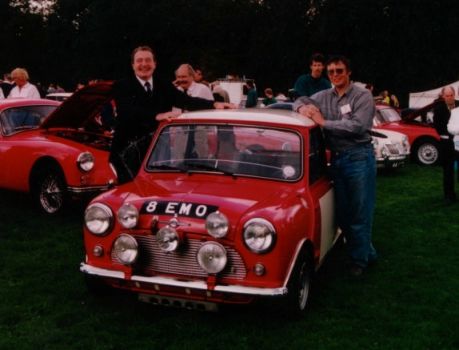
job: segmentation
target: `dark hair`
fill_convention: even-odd
[[[148,46],[144,45],[143,46],[139,46],[135,48],[132,52],[131,57],[131,63],[134,63],[134,58],[137,52],[142,51],[147,51],[151,53],[153,57],[154,62],[155,60],[155,54],[152,48]]]
[[[326,65],[327,66],[331,64],[340,62],[344,64],[346,68],[346,69],[349,73],[351,70],[351,64],[349,59],[343,55],[335,55],[331,57],[330,57],[327,62]]]
[[[318,62],[322,62],[320,63],[325,64],[325,58],[323,54],[319,53],[315,53],[311,55],[310,60],[310,65],[314,62],[312,61]]]
[[[246,84],[249,88],[253,88],[255,86],[254,81],[250,80],[248,80],[247,82],[246,80]]]

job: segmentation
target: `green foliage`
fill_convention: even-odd
[[[78,267],[84,256],[81,231],[83,207],[77,206],[63,216],[51,218],[42,217],[35,211],[26,195],[2,191],[0,203],[0,298],[0,349],[183,349],[205,349],[209,348],[240,349],[457,349],[459,345],[457,326],[459,318],[459,305],[457,294],[459,287],[459,268],[457,250],[459,246],[459,204],[444,206],[441,196],[441,169],[437,167],[410,166],[396,171],[378,174],[374,241],[380,255],[379,263],[370,269],[362,280],[352,280],[347,277],[343,247],[337,247],[318,273],[308,313],[302,320],[288,320],[274,313],[268,303],[253,307],[236,307],[217,313],[205,313],[157,307],[138,302],[129,295],[115,294],[101,299],[88,294]]]

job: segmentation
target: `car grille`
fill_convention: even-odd
[[[400,152],[397,146],[398,145],[391,144],[387,144],[386,146],[390,154],[394,155],[398,155]]]
[[[198,250],[202,244],[201,240],[191,239],[187,239],[180,249],[174,252],[165,252],[160,249],[155,236],[134,236],[138,243],[139,247],[139,255],[135,267],[135,273],[150,276],[160,273],[181,275],[191,277],[207,277],[208,275],[198,264],[196,255]],[[225,246],[227,253],[228,262],[226,268],[218,275],[221,277],[239,279],[245,278],[246,274],[246,269],[243,260],[237,251],[231,247]],[[121,264],[116,256],[112,254],[112,263]]]

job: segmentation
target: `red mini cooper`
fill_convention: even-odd
[[[222,303],[245,304],[261,297],[274,297],[290,309],[300,312],[306,308],[309,295],[311,274],[320,266],[324,257],[338,237],[334,219],[333,187],[326,175],[326,156],[321,129],[308,119],[290,111],[248,109],[236,111],[203,111],[183,114],[178,118],[162,124],[155,134],[150,151],[134,181],[115,188],[95,198],[85,210],[84,236],[86,256],[80,267],[91,291],[100,291],[112,287],[137,292],[141,300],[158,304],[211,309]]]

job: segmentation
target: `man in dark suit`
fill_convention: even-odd
[[[435,106],[433,120],[434,126],[440,136],[440,154],[443,170],[443,188],[445,203],[450,204],[456,201],[456,196],[454,182],[454,166],[455,158],[454,135],[452,135],[448,132],[447,127],[451,114],[451,110],[459,106],[459,101],[455,100],[455,89],[451,86],[442,88],[439,102]]]
[[[152,134],[158,126],[158,122],[170,113],[173,107],[178,107],[187,110],[235,108],[232,104],[209,101],[204,99],[191,97],[180,91],[170,82],[164,82],[153,76],[156,66],[155,54],[149,46],[141,46],[134,49],[131,58],[134,75],[127,79],[118,81],[114,85],[114,96],[116,104],[117,114],[113,141],[110,156],[110,161],[117,171],[119,184],[130,181],[137,173],[144,158],[150,143]]]

